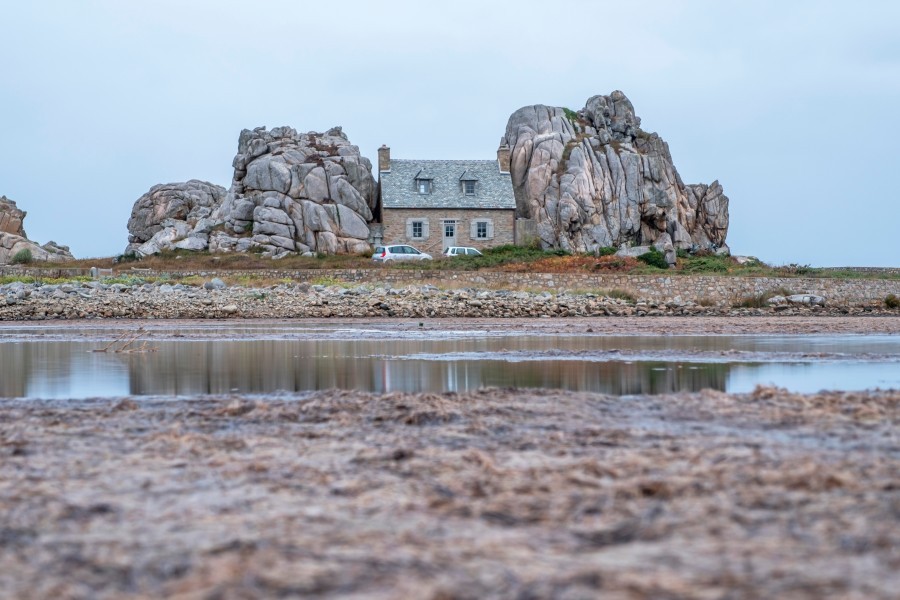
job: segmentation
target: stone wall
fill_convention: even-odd
[[[473,247],[481,249],[515,243],[515,230],[514,210],[508,210],[391,209],[383,209],[383,240],[385,244],[404,243],[413,245],[420,250],[434,255],[442,252],[443,231],[442,220],[453,219],[457,220],[456,245]],[[471,222],[480,219],[490,220],[493,225],[493,236],[488,239],[474,239],[471,235]],[[427,237],[423,239],[416,239],[407,235],[407,224],[409,219],[427,221]]]
[[[502,288],[538,291],[559,291],[620,290],[632,294],[635,298],[652,302],[681,302],[710,303],[722,306],[730,306],[744,298],[778,290],[794,293],[809,293],[824,296],[829,306],[881,304],[888,294],[900,295],[900,279],[852,279],[694,276],[665,275],[516,273],[412,270],[387,268],[343,269],[273,270],[179,272],[173,276],[232,277],[246,276],[276,279],[288,278],[300,281],[337,280],[352,283],[385,283],[396,285],[425,282],[446,287]],[[90,274],[88,269],[34,269],[2,267],[0,275],[26,275],[49,278]],[[117,271],[117,275],[155,276],[159,273],[124,268]]]

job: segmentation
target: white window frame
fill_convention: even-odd
[[[429,222],[427,218],[419,217],[406,218],[406,239],[413,240],[419,241],[426,240],[429,238]],[[416,224],[420,225],[421,235],[419,238],[414,235]]]
[[[476,193],[476,180],[462,180],[463,193],[468,196],[474,196]],[[468,190],[471,185],[471,191]]]
[[[494,227],[493,220],[488,218],[479,218],[477,219],[472,219],[470,225],[470,239],[477,241],[483,241],[492,240],[494,237]],[[484,227],[485,237],[479,237],[479,229],[483,226]]]
[[[482,220],[480,221],[476,221],[476,239],[488,239],[488,223]]]
[[[423,195],[432,194],[433,185],[432,180],[428,179],[416,179],[416,189],[419,194]]]

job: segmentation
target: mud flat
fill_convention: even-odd
[[[302,395],[201,397],[192,399],[122,398],[76,402],[0,400],[0,591],[13,598],[227,598],[307,596],[377,598],[776,598],[893,598],[900,587],[900,390],[801,395],[763,387],[749,395],[715,393],[622,397],[548,391],[487,390],[461,395],[381,395],[333,391]]]

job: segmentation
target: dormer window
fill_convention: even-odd
[[[431,194],[433,190],[433,177],[422,168],[415,176],[415,190],[420,194],[426,195],[427,194]]]
[[[476,191],[476,186],[477,178],[472,174],[467,171],[460,176],[461,191],[466,195],[470,196],[474,196]]]

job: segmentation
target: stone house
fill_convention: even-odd
[[[515,243],[516,205],[509,169],[510,154],[508,145],[499,147],[497,160],[422,160],[392,159],[387,145],[378,149],[379,193],[378,213],[382,224],[382,241],[389,244],[401,243],[410,244],[425,252],[436,254],[451,246],[469,246],[481,249]]]

